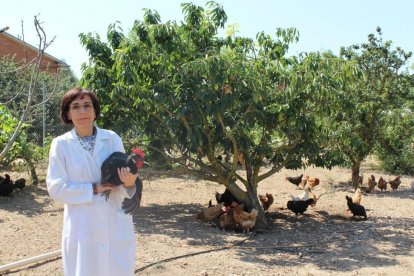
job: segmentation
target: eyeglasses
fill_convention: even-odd
[[[88,112],[92,110],[93,106],[91,103],[86,103],[82,105],[78,104],[76,104],[70,105],[70,110],[76,112],[80,112],[82,110],[82,106],[85,112]]]

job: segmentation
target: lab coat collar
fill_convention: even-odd
[[[94,154],[92,155],[96,155],[101,149],[104,145],[104,143],[105,145],[104,140],[112,139],[111,138],[108,132],[106,132],[101,129],[97,127],[96,126],[97,133],[95,145]]]
[[[99,152],[104,145],[104,140],[111,139],[111,138],[108,132],[103,131],[102,129],[95,126],[97,133],[96,138],[94,151],[94,155]],[[68,134],[68,138],[71,139],[77,139],[77,135],[75,129],[73,128]]]

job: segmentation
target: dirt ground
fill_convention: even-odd
[[[363,195],[361,203],[367,209],[368,221],[352,219],[346,205],[345,195],[353,195],[353,190],[349,183],[351,171],[338,168],[327,170],[316,168],[310,168],[303,171],[283,170],[259,184],[259,194],[270,193],[274,195],[275,201],[267,215],[270,225],[268,232],[244,234],[230,231],[226,232],[195,219],[195,214],[212,199],[214,203],[214,192],[224,192],[224,187],[214,183],[199,180],[183,175],[163,175],[150,171],[142,171],[141,175],[144,180],[144,189],[141,213],[134,217],[137,243],[136,274],[141,275],[356,275],[412,275],[414,268],[414,193],[410,187],[413,177],[403,176],[401,185],[397,191],[376,192]],[[63,206],[49,198],[43,181],[37,186],[29,186],[7,198],[0,196],[0,266],[60,249]],[[321,184],[314,189],[316,196],[325,193],[314,208],[309,208],[305,215],[296,216],[285,207],[290,194],[299,195],[302,191],[285,180],[285,176],[294,176],[302,173],[320,178]],[[13,269],[0,275],[62,275],[60,257]],[[366,168],[362,169],[365,179],[370,175],[382,176],[387,180],[394,176]],[[20,176],[13,173],[12,178]]]

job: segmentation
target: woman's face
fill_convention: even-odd
[[[93,127],[93,123],[96,117],[95,112],[92,101],[89,95],[81,95],[71,102],[68,113],[68,117],[73,123],[76,128],[86,128]]]

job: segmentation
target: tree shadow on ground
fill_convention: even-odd
[[[12,194],[8,197],[0,197],[0,209],[12,212],[16,212],[25,216],[30,217],[46,213],[62,212],[63,208],[58,209],[49,211],[44,209],[53,203],[53,200],[48,197],[47,190],[42,183],[37,186],[35,185],[31,185],[27,186],[21,190],[15,189]],[[42,198],[41,201],[38,199]]]
[[[196,204],[173,204],[164,206],[154,204],[141,208],[140,213],[134,217],[137,232],[144,237],[152,235],[165,235],[184,243],[188,246],[198,247],[207,246],[223,247],[242,242],[234,248],[240,260],[251,263],[259,263],[269,266],[281,266],[311,263],[322,269],[349,272],[366,266],[375,267],[393,266],[397,265],[394,255],[409,256],[413,255],[412,247],[414,243],[414,235],[408,230],[414,228],[414,221],[407,219],[393,219],[382,217],[372,217],[366,221],[359,219],[353,219],[350,215],[330,214],[325,211],[310,211],[304,215],[296,216],[284,207],[267,214],[267,218],[270,226],[268,231],[262,233],[250,234],[237,233],[230,231],[222,231],[196,219],[195,215],[203,206]]]

